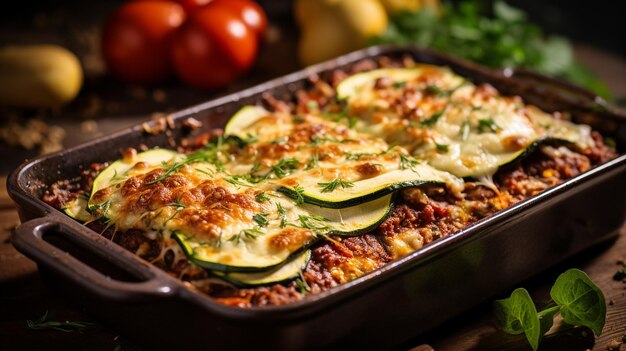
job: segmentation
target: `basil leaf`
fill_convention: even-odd
[[[602,292],[583,271],[576,269],[570,269],[558,277],[550,292],[550,296],[560,307],[560,311],[564,321],[569,324],[589,327],[596,335],[600,335],[604,326],[606,317],[606,306],[604,296]]]
[[[498,328],[502,329],[505,332],[512,334],[519,334],[524,333],[533,350],[537,349],[541,336],[541,327],[539,317],[537,313],[536,308],[527,290],[522,288],[515,289],[509,298],[495,301],[493,306]]]

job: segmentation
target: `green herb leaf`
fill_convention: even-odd
[[[93,323],[84,322],[80,321],[66,321],[62,322],[49,320],[49,313],[50,312],[46,311],[43,316],[35,320],[26,320],[27,328],[33,330],[55,330],[65,332],[76,332],[82,333],[90,327]]]
[[[513,291],[509,298],[495,301],[493,307],[497,322],[497,327],[510,334],[519,334],[524,333],[533,350],[537,350],[541,336],[541,324],[534,304],[527,290],[522,288],[519,288]]]
[[[275,202],[279,216],[281,222],[280,223],[280,228],[282,228],[286,227],[287,223],[287,220],[285,211],[281,204],[279,202]]]
[[[330,230],[331,226],[328,224],[329,220],[323,216],[313,215],[299,215],[299,220],[303,228],[309,229],[317,233],[324,233]]]
[[[427,119],[420,122],[421,125],[425,127],[431,127],[436,124],[438,120],[442,117],[445,111],[445,108],[434,113],[428,118]]]
[[[302,204],[304,203],[304,199],[303,194],[305,190],[302,186],[298,185],[297,184],[294,188],[296,199],[295,199],[297,204]]]
[[[605,324],[606,312],[605,298],[602,292],[591,280],[584,272],[577,269],[570,269],[559,276],[550,292],[550,296],[560,307],[560,312],[564,321],[569,324],[585,326],[593,330],[596,335],[600,335]]]
[[[267,218],[267,214],[263,213],[259,213],[261,214],[257,214],[253,215],[253,220],[261,227],[265,227],[269,224],[269,220]]]
[[[489,132],[493,132],[493,133],[497,132],[500,128],[492,118],[487,118],[485,119],[479,119],[478,123],[478,128],[480,133]]]
[[[316,184],[322,188],[320,192],[332,192],[337,188],[339,187],[343,189],[350,188],[354,186],[354,183],[340,179],[341,178],[335,178],[333,181],[329,182],[320,182]]]
[[[271,171],[265,177],[267,179],[272,172],[277,178],[282,178],[289,174],[293,170],[297,169],[299,163],[299,159],[293,158],[281,158],[276,164],[271,167]]]
[[[258,202],[265,202],[270,201],[270,198],[263,192],[256,194],[255,196],[255,200]]]
[[[444,144],[435,143],[436,149],[436,150],[441,152],[446,153],[450,150],[449,149],[448,145]]]

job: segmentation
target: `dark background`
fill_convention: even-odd
[[[593,1],[581,0],[507,0],[509,4],[527,10],[532,20],[542,26],[546,32],[562,34],[576,41],[593,45],[626,57],[626,42],[622,39],[626,31],[626,22],[624,18],[623,1],[607,0],[597,0]],[[61,31],[66,27],[97,22],[101,23],[109,12],[122,2],[118,0],[114,1],[97,0],[91,1],[69,0],[59,1],[37,0],[18,2],[12,2],[11,9],[0,12],[0,44],[4,44],[24,40],[25,32],[36,30],[33,21],[42,20],[41,14],[55,15],[61,13],[70,14],[69,20],[58,24]],[[271,19],[285,21],[289,21],[291,17],[291,0],[259,0],[268,13]],[[48,37],[52,40],[56,33],[48,32],[42,39]],[[490,1],[479,0],[485,4]],[[17,34],[14,29],[20,29]]]

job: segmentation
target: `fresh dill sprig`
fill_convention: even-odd
[[[321,192],[332,192],[337,188],[339,187],[343,189],[350,188],[354,186],[354,183],[349,181],[343,180],[339,178],[335,178],[333,181],[329,182],[321,182],[317,183],[320,188],[321,186]]]
[[[436,124],[438,120],[442,117],[445,111],[445,107],[444,109],[439,110],[434,113],[428,118],[427,119],[420,122],[420,125],[426,127],[431,127]]]
[[[402,170],[407,170],[407,169],[411,170],[415,172],[415,168],[418,164],[419,166],[419,161],[418,161],[412,157],[403,153],[398,153],[399,157],[399,168]]]
[[[270,201],[270,198],[264,193],[266,192],[261,192],[255,195],[255,200],[258,202],[265,202]]]
[[[489,132],[493,132],[493,133],[497,132],[500,128],[499,127],[493,119],[494,118],[487,118],[485,119],[479,119],[478,123],[478,128],[480,133]]]
[[[227,241],[232,242],[236,242],[234,243],[239,244],[242,240],[245,241],[254,240],[259,236],[264,234],[264,232],[257,228],[253,228],[249,229],[244,229],[240,232],[228,238]]]
[[[293,157],[289,158],[281,158],[276,164],[272,166],[270,172],[266,175],[266,179],[272,173],[278,178],[282,178],[289,174],[291,170],[296,170],[299,164],[299,160]]]
[[[260,227],[265,227],[269,224],[269,220],[267,218],[267,214],[265,213],[259,213],[254,215],[253,214],[253,219],[259,226]]]
[[[31,330],[55,330],[65,332],[74,332],[76,331],[82,334],[86,330],[94,323],[85,322],[81,321],[66,321],[62,322],[49,320],[49,313],[47,309],[43,316],[35,320],[26,320],[27,328]]]
[[[279,216],[280,220],[281,220],[280,224],[280,228],[284,228],[287,224],[287,220],[285,211],[281,204],[279,202],[275,202]]]
[[[231,177],[225,177],[224,179],[225,181],[238,187],[240,186],[251,187],[252,187],[252,185],[247,183],[242,182],[241,179],[248,180],[243,176],[235,176]]]
[[[302,228],[309,229],[317,233],[324,233],[328,232],[332,228],[329,223],[328,219],[322,216],[314,215],[299,215],[298,218]]]
[[[298,185],[296,185],[293,190],[294,190],[296,198],[295,199],[297,204],[301,204],[304,203],[304,199],[303,194],[305,190],[302,186]]]

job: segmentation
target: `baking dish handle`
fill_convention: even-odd
[[[103,237],[96,236],[87,228],[75,222],[61,220],[52,214],[22,223],[15,229],[11,241],[17,249],[38,263],[40,268],[43,267],[100,297],[120,301],[135,301],[174,296],[178,290],[176,281],[163,272]],[[67,250],[68,246],[80,249],[78,250]],[[103,272],[114,272],[114,274],[108,274]]]

